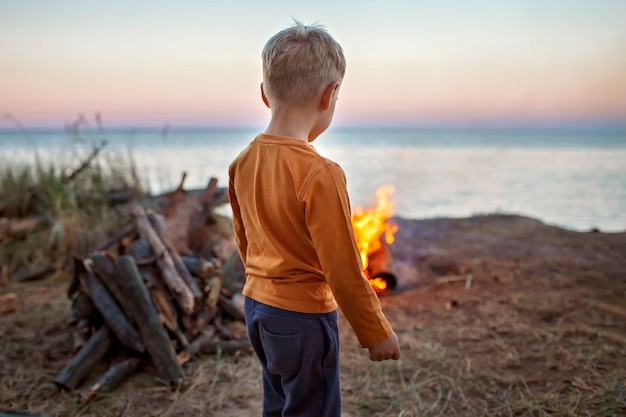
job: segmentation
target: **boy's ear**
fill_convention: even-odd
[[[321,102],[321,107],[324,112],[329,109],[332,102],[339,87],[339,83],[333,82],[326,87],[322,95]]]
[[[272,108],[270,106],[270,104],[265,94],[263,84],[262,82],[260,85],[261,92],[261,96],[264,103],[268,108]]]

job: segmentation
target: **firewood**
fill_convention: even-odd
[[[134,217],[135,224],[142,238],[148,242],[157,258],[157,263],[161,271],[163,279],[166,285],[172,292],[178,304],[184,312],[191,314],[194,310],[195,303],[193,294],[185,282],[180,276],[177,271],[172,258],[162,241],[151,225],[145,212],[139,205],[133,204],[130,209],[131,213]]]
[[[190,344],[189,350],[191,354],[197,354],[200,350],[203,345],[210,342],[213,337],[215,333],[215,327],[206,327],[196,339]]]
[[[186,193],[184,189],[184,183],[187,177],[187,172],[183,172],[182,175],[181,180],[178,186],[174,191],[166,193],[160,201],[160,207],[159,211],[166,217],[170,217],[175,215],[179,203],[183,200]]]
[[[138,358],[130,358],[112,366],[92,384],[80,393],[80,398],[82,402],[87,403],[102,393],[108,392],[114,388],[120,383],[134,373],[140,362]]]
[[[87,292],[98,310],[102,315],[104,320],[123,345],[130,349],[141,353],[145,351],[145,347],[141,340],[139,335],[135,329],[129,322],[116,302],[106,288],[93,272],[87,271],[80,274],[79,278],[82,286]],[[142,323],[140,320],[136,323]]]
[[[94,317],[96,313],[96,309],[94,304],[89,295],[84,292],[84,290],[81,290],[73,297],[70,312],[68,319],[68,324],[73,325],[84,319],[91,321]]]
[[[184,281],[186,283],[194,298],[196,311],[200,307],[200,303],[203,297],[202,293],[198,287],[196,282],[178,253],[173,247],[165,234],[165,224],[162,216],[157,213],[151,212],[148,215],[150,221],[157,234],[160,238],[173,261],[175,268],[179,275]]]
[[[133,258],[124,254],[117,259],[116,264],[123,290],[132,299],[135,306],[133,312],[135,321],[142,324],[139,328],[147,350],[161,377],[170,384],[177,384],[183,379],[182,370],[176,360],[176,356],[166,332],[160,321],[156,310],[150,298],[148,291],[144,285],[138,269]]]
[[[134,224],[130,224],[125,227],[109,238],[103,242],[95,246],[90,252],[98,252],[107,249],[113,245],[122,241],[126,237],[133,233],[135,230]]]
[[[200,257],[186,256],[180,256],[183,262],[191,274],[199,278],[208,278],[218,273],[219,267],[219,260],[214,259],[208,260]]]
[[[130,244],[129,244],[125,251],[126,254],[131,256],[134,258],[144,282],[148,288],[152,288],[156,287],[158,282],[151,264],[155,263],[156,259],[150,247],[145,240],[139,239]]]
[[[218,190],[217,184],[218,180],[215,178],[211,178],[207,186],[197,198],[196,210],[192,214],[188,224],[188,243],[190,248],[199,248],[206,239],[204,227],[209,219],[213,216],[212,204],[213,198]]]
[[[243,311],[236,305],[235,305],[233,301],[222,294],[219,296],[218,305],[223,311],[231,316],[235,319],[245,323],[245,316]]]
[[[124,312],[125,317],[130,318],[130,312],[128,308],[128,302],[120,287],[117,276],[114,263],[105,255],[102,253],[93,253],[90,258],[86,258],[83,262],[88,269],[91,268],[105,286],[114,299]]]
[[[205,304],[207,310],[211,311],[215,309],[218,303],[219,299],[221,293],[222,283],[219,277],[214,277],[208,281],[205,290],[208,294]]]
[[[225,288],[231,293],[241,292],[245,282],[245,268],[238,252],[234,251],[228,260],[224,264],[221,269],[220,274],[222,278],[223,286]]]
[[[56,377],[54,381],[57,387],[63,390],[73,390],[80,384],[93,368],[104,356],[108,351],[112,344],[112,340],[109,329],[103,325],[89,340],[83,347]]]

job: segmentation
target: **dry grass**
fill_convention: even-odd
[[[429,245],[441,245],[456,259],[475,261],[473,286],[467,291],[462,283],[419,287],[380,299],[400,338],[404,356],[397,362],[371,363],[341,316],[343,417],[372,416],[626,416],[626,343],[623,323],[626,312],[625,235],[561,233],[545,226],[532,225],[535,233],[525,235],[528,246],[545,255],[540,256],[531,251],[512,262],[523,247],[513,245],[504,252],[501,240],[470,247],[460,236],[473,241],[481,227],[441,220],[447,231],[441,239],[433,237]],[[255,358],[248,356],[210,356],[195,358],[185,366],[186,384],[172,393],[144,371],[101,399],[88,405],[78,405],[75,395],[56,392],[51,381],[72,355],[71,343],[63,321],[69,307],[62,290],[66,282],[59,278],[39,283],[16,284],[0,289],[0,293],[14,292],[19,296],[12,302],[22,307],[14,314],[0,315],[0,405],[45,412],[52,416],[222,416],[260,416],[261,399],[260,370]],[[495,226],[498,234],[487,232],[485,242],[504,232]],[[445,308],[450,299],[457,301],[457,307]],[[404,239],[400,233],[399,240],[403,247],[411,247]],[[505,239],[517,239],[512,231]],[[412,247],[411,252],[419,252],[424,248]]]
[[[132,157],[126,158],[119,155],[107,154],[106,149],[73,179],[71,175],[81,163],[53,164],[48,165],[39,162],[33,166],[5,166],[0,169],[0,217],[14,219],[40,217],[45,219],[37,228],[20,233],[3,240],[0,246],[0,265],[13,280],[19,280],[35,272],[49,267],[62,268],[73,255],[80,256],[120,227],[127,221],[127,216],[111,204],[109,192],[118,189],[133,190],[139,196],[143,195],[142,186],[136,174]],[[79,156],[78,161],[87,160],[87,154]]]

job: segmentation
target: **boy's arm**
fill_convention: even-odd
[[[377,296],[362,271],[362,265],[355,238],[351,220],[350,205],[343,171],[336,165],[328,165],[317,174],[305,191],[304,198],[306,223],[322,269],[337,301],[363,347],[372,347],[388,339],[393,333],[390,325],[383,313]]]
[[[229,177],[229,186],[228,188],[230,204],[233,212],[233,224],[235,235],[235,240],[239,253],[244,265],[246,264],[246,256],[248,243],[242,221],[240,207],[237,199],[233,182],[232,173]]]

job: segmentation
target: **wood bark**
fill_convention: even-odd
[[[55,385],[63,390],[73,390],[80,384],[93,368],[105,355],[111,346],[112,342],[110,331],[106,326],[102,326],[97,332],[93,334],[89,340],[82,348],[57,376],[54,381]]]
[[[246,279],[245,272],[245,268],[239,255],[238,251],[234,251],[228,260],[226,261],[221,269],[220,276],[222,277],[223,287],[233,294],[242,290]]]
[[[185,282],[178,273],[171,255],[158,235],[151,225],[145,212],[139,205],[133,204],[130,209],[134,219],[137,229],[142,237],[148,242],[157,258],[157,263],[162,273],[163,279],[166,285],[172,292],[178,304],[185,313],[191,314],[194,310],[195,304],[193,294]]]
[[[213,214],[212,207],[213,198],[218,190],[217,184],[218,180],[215,178],[211,178],[207,186],[196,199],[198,203],[189,221],[187,232],[188,238],[188,243],[190,248],[199,248],[206,239],[204,227]]]
[[[95,252],[102,251],[117,243],[121,241],[126,237],[132,234],[135,230],[134,224],[130,224],[125,227],[112,236],[106,240],[95,246],[90,252]]]
[[[148,214],[148,216],[155,231],[160,238],[171,257],[174,263],[175,268],[179,275],[184,281],[194,297],[195,308],[196,312],[200,307],[203,295],[194,279],[178,253],[170,242],[165,234],[165,226],[163,216],[153,212]]]
[[[126,318],[130,318],[131,316],[128,305],[129,303],[120,286],[113,261],[101,252],[99,252],[84,260],[89,266],[93,270],[123,311]]]
[[[199,278],[205,279],[217,274],[219,268],[219,264],[214,260],[210,260],[199,257],[187,256],[180,256],[183,262],[191,274]]]
[[[218,304],[222,311],[233,317],[235,319],[245,323],[245,315],[243,311],[233,303],[233,301],[222,294],[219,297]]]
[[[139,328],[147,350],[161,378],[171,384],[178,384],[183,378],[182,370],[176,359],[176,355],[171,345],[170,340],[164,328],[161,324],[156,310],[144,285],[134,259],[126,254],[118,258],[116,264],[123,290],[137,306],[133,311],[135,321],[142,324]]]
[[[116,387],[120,383],[134,373],[140,362],[138,358],[129,358],[110,367],[107,371],[88,387],[80,393],[80,398],[82,402],[87,403],[99,395],[109,391]]]
[[[135,329],[129,322],[119,306],[105,287],[92,271],[86,271],[80,274],[80,283],[87,292],[109,327],[115,334],[122,344],[128,348],[141,353],[145,351],[145,347],[141,340],[139,335]],[[90,260],[86,258],[87,266]]]

